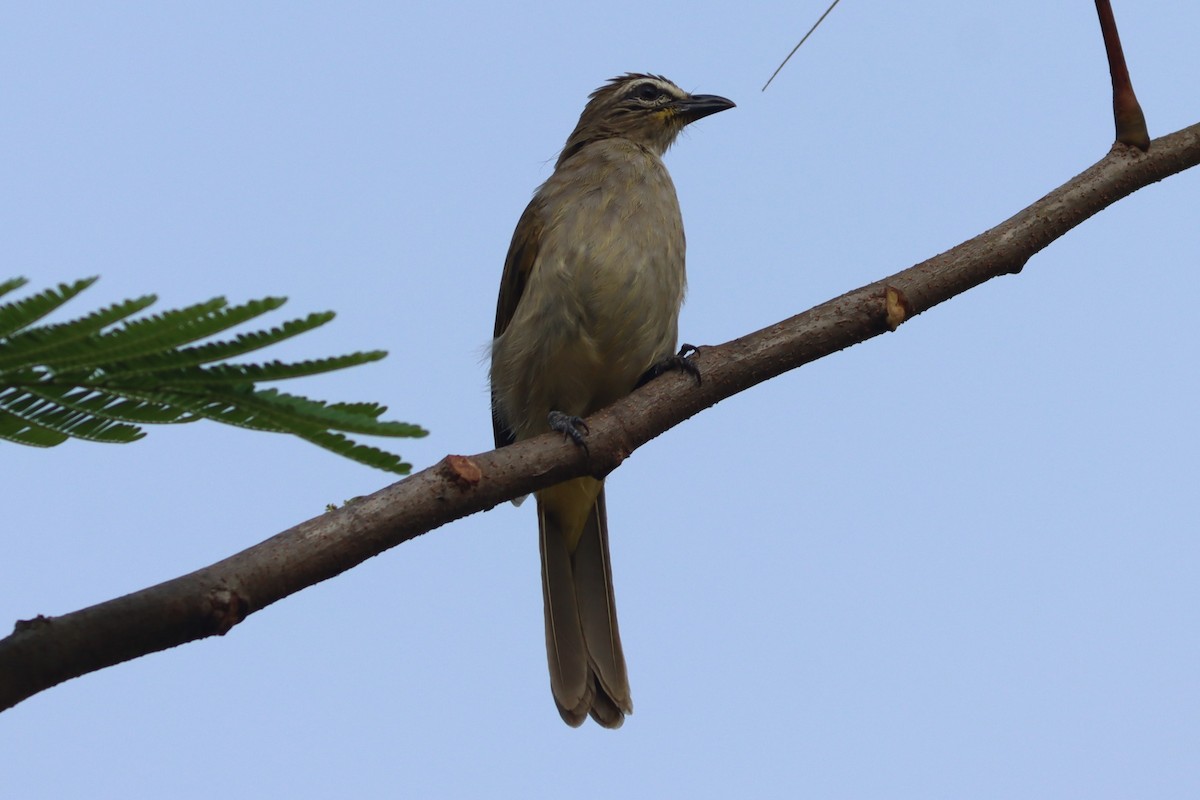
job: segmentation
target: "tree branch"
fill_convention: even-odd
[[[1145,152],[1150,145],[1150,139],[1143,111],[1136,97],[1126,62],[1110,0],[1095,0],[1108,62],[1113,90],[1113,103],[1116,141],[1137,147]]]
[[[371,495],[306,522],[213,565],[156,586],[65,615],[18,622],[13,634],[0,641],[0,710],[73,677],[197,639],[226,633],[246,616],[304,588],[337,575],[401,543],[454,520],[583,473],[603,477],[641,445],[711,405],[777,375],[896,328],[911,317],[998,275],[1020,272],[1030,257],[1077,225],[1135,191],[1200,163],[1200,123],[1154,141],[1149,154],[1118,143],[1097,164],[1003,223],[942,254],[875,283],[859,288],[789,319],[720,346],[702,347],[694,357],[704,379],[699,387],[690,376],[671,372],[589,419],[589,454],[551,434],[471,457],[454,456]]]

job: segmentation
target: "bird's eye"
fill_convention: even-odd
[[[654,84],[648,83],[644,83],[634,89],[632,93],[635,98],[642,101],[651,102],[657,99],[660,94],[659,90]]]

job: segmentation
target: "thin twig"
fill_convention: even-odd
[[[834,8],[841,0],[834,0],[833,2],[820,17],[776,69],[761,89],[765,92],[766,89],[790,59]]]

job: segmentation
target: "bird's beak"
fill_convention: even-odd
[[[690,123],[713,114],[735,107],[735,103],[721,96],[699,94],[701,95],[692,95],[684,99],[676,101],[673,105],[685,122]]]

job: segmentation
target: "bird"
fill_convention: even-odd
[[[586,449],[584,418],[632,392],[644,379],[682,360],[675,353],[679,315],[685,292],[685,236],[675,187],[661,158],[687,124],[736,106],[723,96],[689,93],[661,75],[628,73],[611,79],[591,93],[578,122],[558,157],[552,175],[539,187],[519,219],[506,258],[498,299],[490,368],[493,426],[497,448],[551,431],[561,432]],[[617,620],[611,572],[604,480],[584,476],[536,492],[547,652],[552,695],[563,721],[577,728],[589,715],[604,728],[619,728],[633,707]]]

